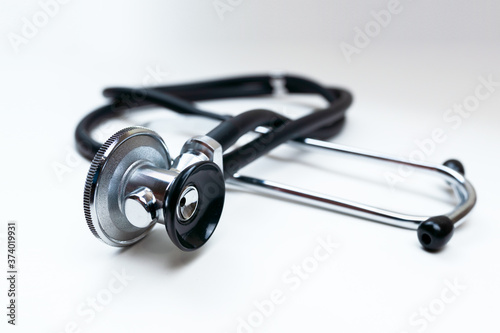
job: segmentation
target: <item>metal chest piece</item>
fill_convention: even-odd
[[[203,245],[213,233],[221,216],[225,197],[225,185],[222,170],[222,149],[216,141],[206,136],[192,138],[186,142],[179,156],[172,162],[165,143],[157,133],[143,127],[131,127],[119,131],[106,141],[95,156],[87,176],[84,193],[84,207],[87,224],[94,235],[109,245],[122,247],[131,245],[143,239],[156,223],[164,224],[168,234],[175,245],[185,251],[195,250]]]

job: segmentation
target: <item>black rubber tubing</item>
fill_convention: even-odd
[[[313,112],[299,119],[287,122],[239,148],[235,149],[228,153],[224,154],[224,172],[226,178],[231,176],[243,167],[285,142],[291,140],[299,138],[312,137],[311,133],[316,134],[313,136],[323,139],[333,136],[339,132],[344,122],[345,112],[352,102],[352,98],[350,93],[344,91],[339,99],[333,102],[328,108]]]
[[[351,93],[338,88],[325,88],[310,80],[295,76],[284,76],[285,88],[291,93],[318,93],[330,103],[327,107],[293,121],[277,113],[267,110],[251,110],[233,117],[202,110],[194,106],[191,102],[212,99],[263,96],[273,94],[274,88],[271,83],[272,77],[263,75],[232,78],[180,85],[138,89],[124,88],[109,88],[104,91],[104,95],[113,99],[113,103],[102,107],[85,116],[78,125],[75,134],[78,151],[90,161],[102,144],[91,138],[91,131],[102,121],[116,116],[125,110],[157,105],[162,106],[179,113],[200,116],[223,121],[219,125],[207,134],[219,142],[225,151],[232,146],[240,137],[259,126],[269,127],[269,132],[247,144],[224,155],[226,178],[239,169],[286,141],[302,137],[311,137],[323,139],[330,138],[339,132],[344,121],[345,112],[352,102]]]

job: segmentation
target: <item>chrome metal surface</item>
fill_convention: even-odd
[[[258,178],[235,174],[227,182],[246,187],[253,190],[320,207],[355,216],[409,229],[417,229],[420,223],[426,220],[431,216],[410,215],[370,206],[364,204],[306,190]],[[398,158],[354,148],[314,139],[306,138],[299,141],[290,141],[289,143],[330,152],[334,151],[360,157],[368,158],[415,167],[442,177],[450,184],[458,200],[457,204],[450,212],[443,214],[451,219],[456,226],[460,225],[475,205],[476,199],[476,193],[470,182],[459,173],[445,166],[426,163],[414,163]]]
[[[274,71],[269,74],[270,76],[270,84],[273,89],[273,95],[276,96],[283,96],[287,94],[285,75],[285,73],[281,71]]]
[[[179,220],[184,222],[189,220],[195,214],[198,207],[199,194],[197,189],[193,186],[187,186],[183,191],[180,197],[177,207],[177,213]]]
[[[169,188],[171,184],[179,174],[177,170],[158,168],[144,161],[137,161],[134,167],[130,168],[128,174],[124,175],[122,182],[123,184],[120,195],[125,198],[138,189],[145,187],[151,190],[155,198],[155,204],[152,208],[155,212],[156,222],[164,224],[163,208],[165,204]]]
[[[95,156],[88,174],[84,194],[84,208],[88,226],[94,235],[109,245],[118,246],[129,246],[142,239],[157,222],[164,223],[164,210],[170,186],[185,168],[197,162],[212,161],[222,169],[222,148],[218,142],[207,136],[194,137],[186,142],[181,151],[181,155],[177,158],[173,166],[166,145],[157,133],[142,127],[132,127],[121,130],[107,140]],[[187,221],[195,214],[198,207],[198,191],[194,186],[186,188],[179,199],[178,214],[181,221]]]
[[[145,187],[141,187],[136,190],[128,194],[125,200],[124,207],[124,211],[127,218],[130,223],[136,227],[140,228],[144,228],[148,226],[152,223],[155,223],[157,218],[156,205],[156,201],[155,197],[153,193],[149,188]]]
[[[84,195],[84,207],[87,223],[92,233],[106,243],[113,246],[127,246],[135,243],[144,238],[154,225],[153,223],[144,227],[137,227],[128,220],[123,208],[126,195],[140,187],[137,186],[125,193],[127,183],[126,179],[133,178],[134,171],[144,165],[160,169],[168,169],[172,163],[166,146],[162,139],[153,131],[140,127],[122,129],[105,142],[93,159],[86,181]]]
[[[182,148],[179,156],[173,162],[172,168],[179,170],[182,170],[195,163],[203,161],[213,161],[223,171],[223,153],[221,145],[214,139],[208,136],[197,136],[187,140]]]

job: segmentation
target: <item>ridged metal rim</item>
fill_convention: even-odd
[[[94,236],[109,245],[123,247],[131,245],[139,241],[147,235],[154,225],[146,227],[139,236],[125,241],[114,239],[106,234],[100,225],[95,209],[94,200],[98,186],[100,175],[107,162],[108,158],[115,149],[124,141],[134,136],[143,134],[155,137],[164,148],[168,156],[168,150],[165,144],[159,135],[155,132],[144,127],[135,126],[125,128],[112,135],[100,148],[93,159],[86,178],[83,199],[83,207],[87,225]]]

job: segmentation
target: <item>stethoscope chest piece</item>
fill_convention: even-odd
[[[199,162],[192,165],[183,170],[171,185],[167,199],[167,203],[164,208],[165,226],[172,242],[181,249],[185,251],[189,251],[194,250],[202,246],[210,237],[214,231],[221,216],[224,203],[225,193],[225,181],[221,170],[215,163],[207,161],[208,162]]]
[[[86,181],[84,195],[84,208],[88,226],[95,236],[110,245],[122,247],[131,245],[143,239],[156,223],[165,224],[169,236],[175,245],[185,251],[195,250],[203,245],[213,233],[221,216],[225,197],[225,181],[221,169],[214,161],[221,161],[218,155],[218,147],[216,143],[202,137],[189,140],[183,148],[183,153],[173,163],[163,139],[156,132],[140,127],[130,127],[117,132],[99,149],[92,162]],[[194,148],[202,145],[204,153]],[[210,155],[207,150],[215,153]]]
[[[140,192],[130,196],[127,200],[122,199],[125,190],[123,180],[129,178],[133,170],[139,168],[141,164],[163,169],[168,169],[172,163],[166,146],[162,139],[153,132],[142,128],[126,128],[116,133],[105,142],[93,159],[86,181],[84,195],[84,207],[87,223],[94,235],[109,245],[118,246],[129,246],[144,238],[154,225],[154,218],[148,223],[139,224],[139,215],[134,213],[133,204],[135,195],[140,195]],[[135,226],[127,217],[125,210],[126,206],[131,221],[135,221]]]

